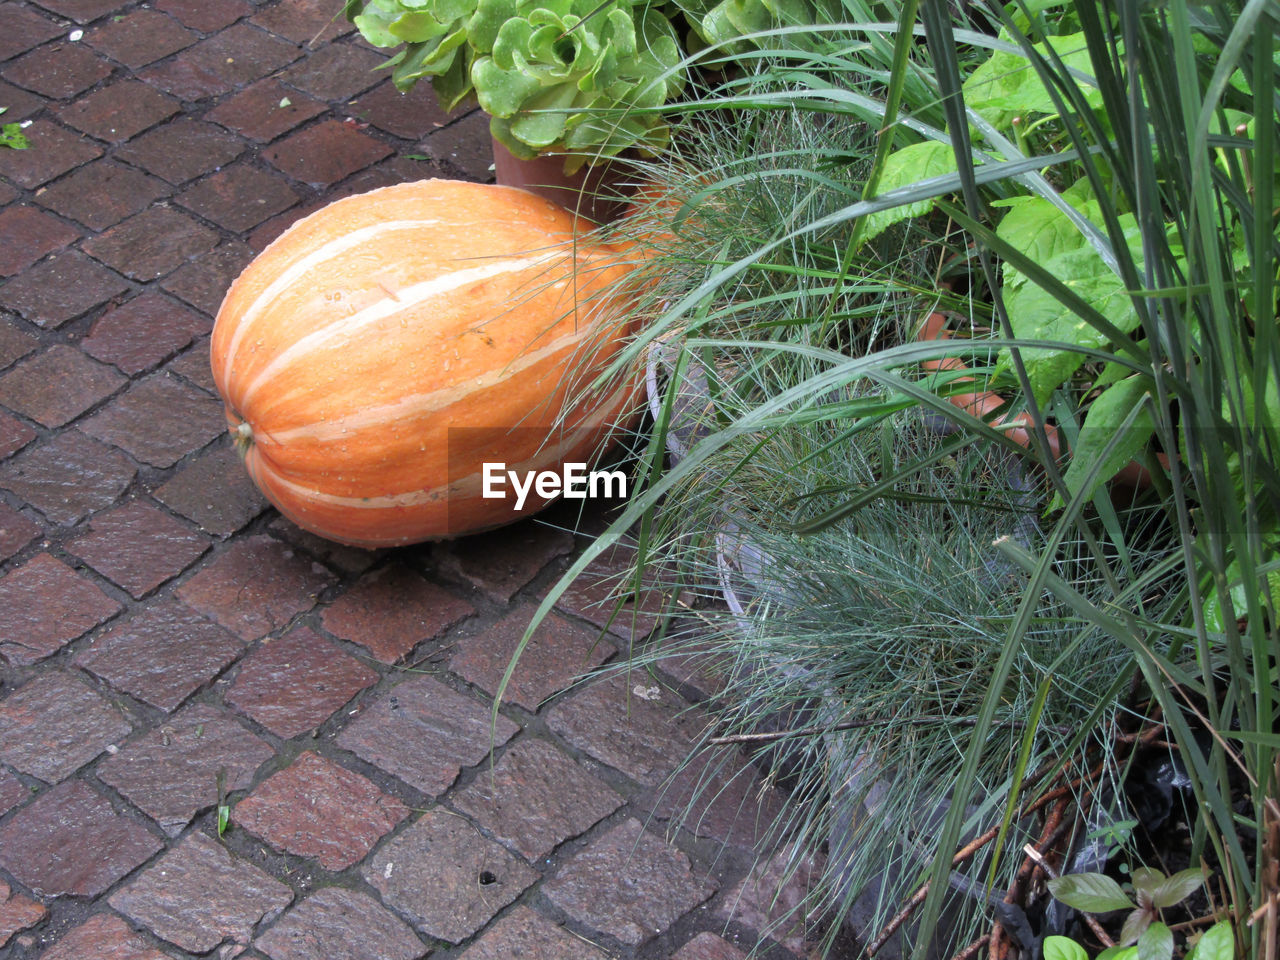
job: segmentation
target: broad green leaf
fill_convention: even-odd
[[[1014,116],[1042,115],[1056,113],[1053,100],[1025,53],[997,50],[969,76],[963,85],[965,102],[996,127],[1006,128]],[[1047,38],[1067,68],[1080,72],[1075,78],[1089,106],[1096,109],[1102,105],[1102,97],[1092,79],[1092,66],[1083,33]],[[1032,47],[1042,57],[1047,54],[1047,46],[1042,43]]]
[[[1093,402],[1083,423],[1067,469],[1062,476],[1069,492],[1074,495],[1081,489],[1097,461],[1135,407],[1146,402],[1151,386],[1147,378],[1135,375],[1108,386]],[[1090,498],[1094,491],[1142,453],[1154,432],[1154,421],[1149,408],[1142,410],[1127,428],[1124,437],[1112,448],[1105,461],[1093,477],[1093,487],[1084,494]],[[1056,494],[1051,509],[1062,506],[1062,497]],[[1135,873],[1134,884],[1139,884]]]
[[[1094,960],[1137,960],[1138,956],[1138,950],[1136,946],[1115,946],[1104,949]]]
[[[1113,879],[1103,874],[1095,873],[1065,874],[1048,882],[1050,893],[1057,899],[1075,909],[1090,913],[1100,913],[1133,908],[1134,904]]]
[[[1157,885],[1152,892],[1154,906],[1158,909],[1164,909],[1179,903],[1204,885],[1204,877],[1200,868],[1191,868],[1176,873]]]
[[[1001,238],[1029,252],[1044,267],[1124,333],[1133,332],[1141,322],[1120,279],[1066,217],[1047,201],[1036,197],[1013,205],[996,231]],[[1019,338],[1052,340],[1076,346],[1101,348],[1107,345],[1107,336],[1072,312],[1045,289],[1029,281],[1020,271],[1005,265],[1003,291],[1014,334]],[[1044,348],[1022,350],[1021,356],[1029,374],[1036,399],[1042,403],[1084,363],[1082,355],[1064,347],[1061,351]],[[1136,261],[1140,262],[1141,239],[1134,215],[1124,214],[1118,218]],[[997,363],[997,373],[1009,370],[1012,362],[1005,352]],[[1096,210],[1096,204],[1073,202],[1087,217]]]
[[[1045,938],[1043,944],[1043,950],[1044,960],[1088,960],[1087,954],[1083,947],[1073,940],[1063,936],[1052,935]]]
[[[877,189],[877,196],[928,178],[955,172],[957,168],[953,149],[949,144],[931,140],[904,147],[890,154],[885,163]],[[935,201],[927,199],[902,205],[866,215],[862,236],[864,242],[878,235],[894,223],[927,213]]]
[[[1137,947],[1138,953],[1138,960],[1170,960],[1174,951],[1174,937],[1172,931],[1163,922],[1152,922],[1138,939]]]
[[[1223,633],[1226,628],[1222,601],[1211,580],[1205,583],[1206,599],[1204,605],[1204,615],[1207,629],[1214,633]],[[1237,563],[1232,563],[1226,573],[1229,595],[1233,612],[1237,617],[1243,615],[1247,608],[1246,589]],[[1280,605],[1280,571],[1273,571],[1266,575],[1266,582],[1274,605]],[[1250,584],[1249,589],[1255,589],[1255,584]]]
[[[1195,947],[1185,960],[1235,960],[1235,942],[1230,921],[1220,921],[1203,933]]]

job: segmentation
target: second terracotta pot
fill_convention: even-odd
[[[519,187],[551,200],[572,211],[597,223],[607,223],[621,216],[627,205],[627,198],[633,187],[628,181],[632,170],[625,159],[607,160],[601,163],[584,165],[574,174],[566,175],[564,171],[565,154],[543,154],[528,160],[517,158],[494,138],[493,149],[496,182],[501,185]]]

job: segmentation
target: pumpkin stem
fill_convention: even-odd
[[[247,422],[241,421],[233,431],[233,439],[235,448],[242,458],[247,454],[248,448],[253,444],[253,431],[251,426]]]

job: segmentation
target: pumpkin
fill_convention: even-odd
[[[545,199],[514,188],[441,179],[390,186],[336,201],[291,226],[256,258],[231,285],[216,318],[210,350],[214,380],[226,406],[229,428],[254,483],[282,513],[302,528],[339,542],[371,548],[453,537],[502,525],[544,506],[555,497],[532,491],[519,513],[508,500],[484,498],[484,463],[505,463],[510,471],[554,470],[598,457],[639,404],[640,374],[607,383],[596,382],[622,345],[626,329],[625,257],[587,235],[592,225]]]

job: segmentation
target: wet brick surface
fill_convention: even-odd
[[[768,916],[761,884],[746,888],[756,822],[773,810],[753,773],[709,775],[697,764],[668,784],[700,730],[686,702],[646,674],[579,687],[576,676],[618,662],[653,624],[661,597],[648,592],[601,636],[623,555],[603,558],[560,602],[524,652],[495,721],[493,697],[532,612],[599,523],[588,516],[575,536],[566,510],[454,542],[370,552],[322,540],[283,519],[254,487],[232,446],[209,364],[210,331],[227,288],[256,253],[299,218],[342,196],[429,176],[491,180],[488,117],[472,106],[445,113],[426,80],[404,94],[331,0],[13,0],[0,4],[0,100],[33,147],[0,150],[0,954],[7,960],[232,960],[423,960],[737,960]],[[691,696],[724,679],[692,659],[665,668]],[[705,780],[718,800],[679,810]],[[742,902],[725,934],[730,895]]]

